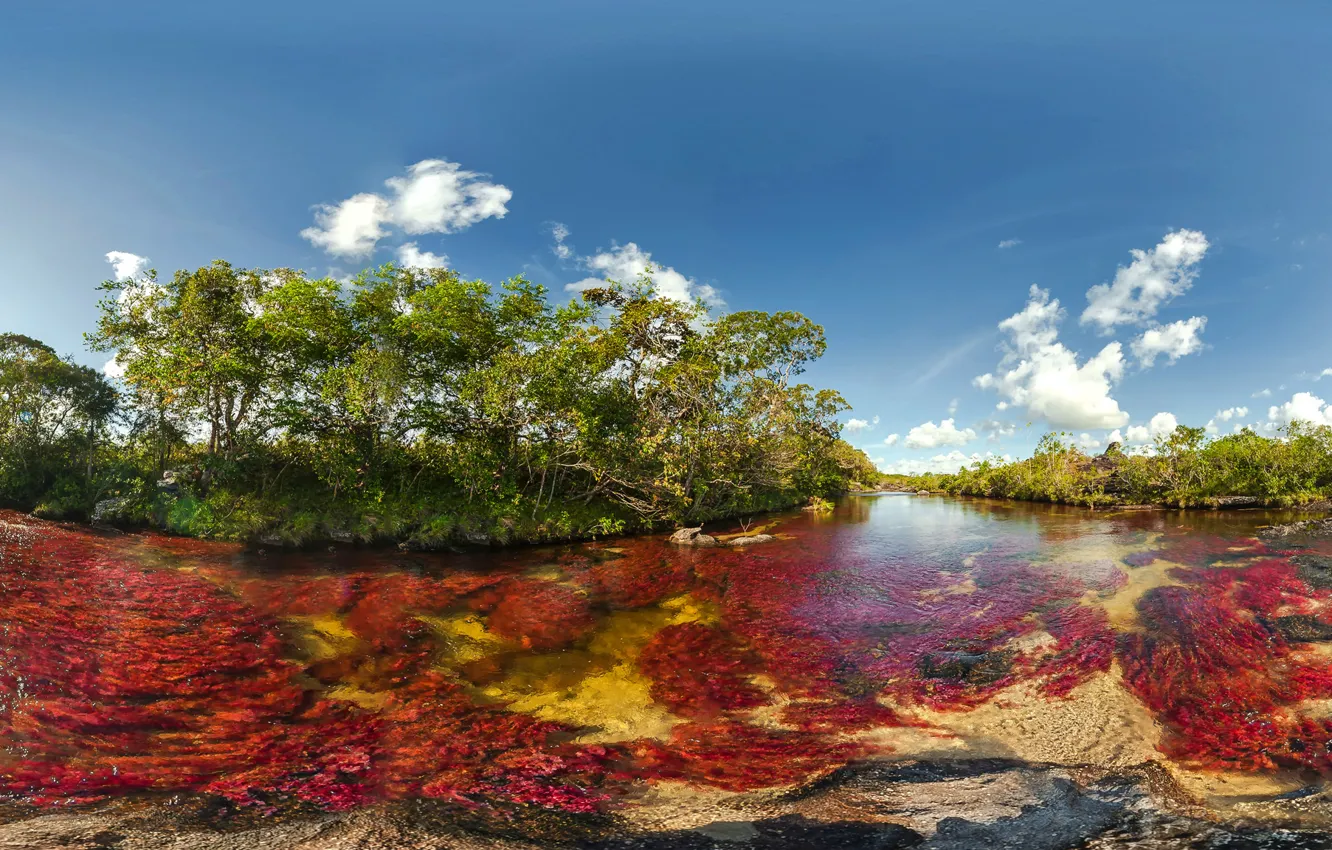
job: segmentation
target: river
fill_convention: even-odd
[[[696,847],[1331,847],[1332,811],[1323,778],[1332,773],[1332,610],[1332,545],[1314,540],[1263,541],[1257,529],[1293,516],[1266,512],[1090,511],[1076,508],[887,494],[844,498],[832,514],[799,513],[707,530],[724,538],[764,530],[777,539],[745,547],[677,548],[658,535],[569,546],[452,554],[345,549],[285,554],[157,535],[96,531],[0,512],[0,847]]]

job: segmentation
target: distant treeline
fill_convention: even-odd
[[[114,355],[115,382],[26,336],[0,336],[0,502],[50,516],[154,524],[192,535],[302,542],[320,539],[396,540],[428,546],[457,542],[561,539],[727,517],[803,503],[879,477],[867,456],[838,439],[842,396],[797,380],[826,347],[822,328],[798,313],[737,312],[714,317],[701,305],[656,297],[648,280],[590,290],[569,304],[553,304],[544,289],[518,277],[496,288],[449,270],[381,267],[346,284],[290,270],[243,270],[220,261],[195,271],[104,284],[97,330],[87,336],[92,349]]]
[[[1159,437],[1147,451],[1127,454],[1115,443],[1102,456],[1087,456],[1058,434],[1045,435],[1031,458],[1007,463],[981,462],[954,474],[895,477],[897,487],[967,495],[1084,505],[1151,504],[1184,507],[1211,507],[1246,504],[1293,506],[1332,498],[1332,428],[1296,422],[1271,438],[1249,430],[1210,439],[1204,429],[1179,426],[1170,434]]]

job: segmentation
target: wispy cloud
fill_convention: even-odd
[[[1005,250],[1010,249],[1022,244],[1022,239],[1006,239],[999,242],[997,247],[1001,250]]]

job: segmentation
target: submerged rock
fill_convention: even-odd
[[[1293,556],[1290,561],[1296,566],[1296,573],[1299,578],[1315,589],[1323,589],[1332,588],[1332,557],[1306,553]]]
[[[1011,672],[1011,659],[1007,653],[995,652],[968,653],[963,652],[941,652],[921,659],[920,674],[926,678],[964,681],[974,684],[993,684]]]
[[[1312,615],[1300,614],[1278,617],[1268,621],[1268,625],[1289,642],[1310,642],[1332,640],[1332,624],[1324,622]]]

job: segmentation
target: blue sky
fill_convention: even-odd
[[[1112,434],[1141,440],[1177,421],[1228,431],[1240,422],[1270,428],[1294,416],[1332,422],[1323,398],[1332,398],[1330,317],[1332,68],[1325,46],[1332,10],[1325,2],[1001,2],[614,2],[117,4],[51,1],[6,6],[0,45],[0,329],[28,333],[100,366],[80,341],[95,320],[95,285],[112,274],[108,251],[144,256],[163,273],[225,257],[238,265],[348,272],[415,246],[414,262],[438,261],[494,282],[520,272],[555,290],[650,259],[674,271],[663,286],[716,299],[730,309],[801,310],[826,327],[830,349],[808,378],[842,391],[865,426],[846,435],[891,470],[945,468],[974,453],[1023,454],[1052,426],[1101,444]],[[361,195],[364,218],[338,218],[344,201]],[[342,230],[320,238],[319,204]],[[551,229],[566,227],[561,258]],[[1112,286],[1095,306],[1088,292]]]

